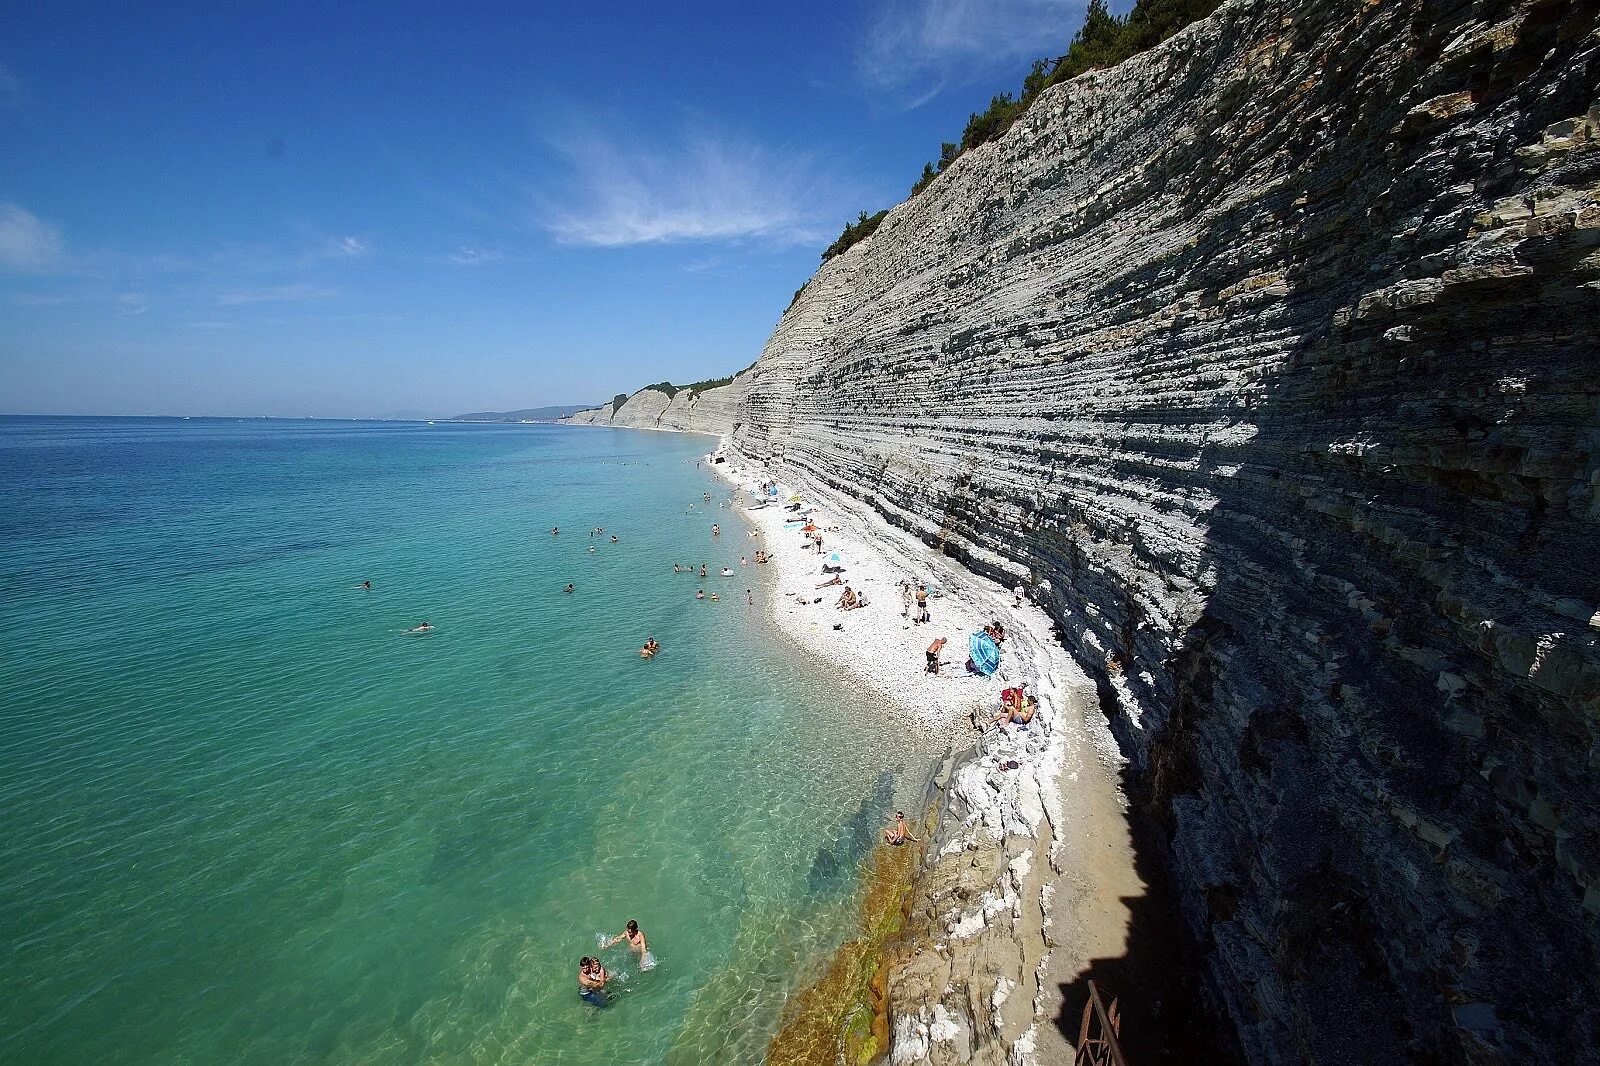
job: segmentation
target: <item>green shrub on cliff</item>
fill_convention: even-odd
[[[1063,57],[1036,60],[1023,82],[1021,94],[1014,99],[1009,92],[994,96],[985,112],[971,114],[959,144],[943,143],[938,163],[926,163],[910,194],[915,197],[961,154],[1001,136],[1023,115],[1044,90],[1094,69],[1111,67],[1160,43],[1189,24],[1214,12],[1222,0],[1139,0],[1125,19],[1111,15],[1104,0],[1090,0],[1082,25]]]
[[[842,253],[872,233],[886,216],[889,211],[883,210],[871,215],[864,211],[860,212],[857,221],[853,223],[847,223],[840,237],[822,253],[822,259],[826,261]]]
[[[733,380],[733,375],[699,381],[684,387],[693,394],[698,394],[713,389],[729,385]]]

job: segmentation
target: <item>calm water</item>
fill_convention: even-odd
[[[760,1060],[785,994],[849,928],[859,862],[895,795],[918,790],[926,752],[884,765],[886,718],[791,657],[743,600],[746,586],[762,592],[741,522],[700,495],[725,492],[694,464],[708,439],[610,430],[368,423],[0,418],[0,594],[6,628],[0,690],[0,1062],[739,1062]],[[643,924],[660,966],[640,975],[625,948],[606,954],[626,989],[605,1012],[576,999],[576,959],[633,916]],[[693,601],[698,578],[671,573],[672,561],[709,563],[722,603]],[[635,649],[651,633],[666,646],[658,661],[641,663]],[[598,524],[623,542],[586,536]],[[401,635],[425,619],[433,634]]]

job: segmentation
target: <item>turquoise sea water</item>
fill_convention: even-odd
[[[760,1060],[786,994],[851,927],[858,866],[895,797],[918,791],[928,753],[901,746],[888,717],[790,654],[743,593],[764,593],[742,522],[700,495],[728,491],[695,464],[708,438],[556,427],[249,421],[0,418],[0,594],[6,630],[0,680],[0,1061],[36,1063],[744,1062]],[[604,956],[626,979],[611,1007],[599,1012],[576,999],[577,959],[631,917],[641,921],[660,966],[641,975],[625,948]],[[694,601],[698,577],[672,574],[672,562],[707,562],[722,603]],[[640,662],[636,648],[652,633],[665,647],[656,662]],[[432,634],[402,635],[426,619]]]

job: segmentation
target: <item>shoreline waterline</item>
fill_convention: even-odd
[[[750,491],[776,482],[780,492],[767,506],[748,511],[765,546],[778,545],[778,591],[769,604],[770,621],[813,657],[897,707],[907,727],[945,742],[950,778],[939,786],[944,799],[934,832],[942,843],[913,872],[915,916],[891,964],[897,1046],[926,1049],[955,1031],[937,1003],[947,987],[959,980],[982,983],[993,1011],[983,1022],[1023,1055],[1045,1061],[1074,1051],[1057,1024],[1064,989],[1083,980],[1096,958],[1115,957],[1126,941],[1131,906],[1148,888],[1137,872],[1125,798],[1120,787],[1122,758],[1101,714],[1093,685],[1056,638],[1053,624],[1044,611],[893,526],[868,505],[810,481],[792,482],[736,451],[724,436],[712,469],[732,485]],[[966,636],[994,621],[1009,630],[1001,667],[991,679],[965,671]],[[1021,681],[1039,698],[1039,712],[1026,731],[992,726],[1001,688]],[[988,859],[993,871],[974,906],[936,899],[953,879],[971,881],[967,854]],[[789,497],[799,496],[817,518],[825,543],[821,555],[809,551],[784,521]],[[842,587],[819,589],[822,562],[836,555],[851,586],[869,599],[865,609],[839,612],[833,605]],[[918,626],[902,614],[899,582],[928,582],[932,621]],[[939,676],[926,673],[924,650],[936,635],[949,638]]]

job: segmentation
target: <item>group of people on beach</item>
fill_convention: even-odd
[[[611,976],[599,958],[585,955],[581,959],[578,974],[578,989],[580,998],[591,1005],[601,1009],[608,1006],[609,1002],[605,989]],[[611,947],[625,940],[638,958],[641,970],[650,968],[647,940],[636,920],[629,919],[623,931],[602,945],[602,949]]]

